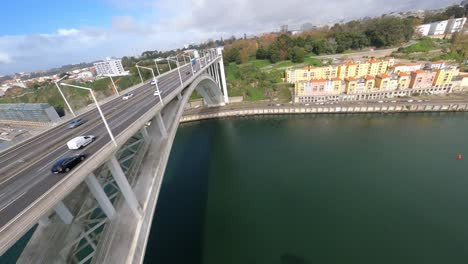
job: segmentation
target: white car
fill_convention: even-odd
[[[409,102],[410,102],[410,103],[414,101],[411,99],[406,101]]]
[[[133,93],[129,93],[125,94],[122,98],[123,100],[127,100],[131,98],[133,95]]]
[[[160,95],[159,94],[159,91],[157,90],[156,90],[153,95],[156,96]]]
[[[381,100],[379,101],[377,102],[379,103],[383,103],[383,101]]]
[[[95,140],[95,136],[91,135],[85,135],[87,136],[82,136],[76,137],[67,142],[67,145],[70,150],[75,150],[80,149],[88,145],[94,141]]]
[[[150,85],[155,85],[157,82],[157,78],[156,80],[152,80],[150,83]]]

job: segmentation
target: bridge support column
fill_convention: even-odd
[[[116,157],[113,155],[107,163],[107,167],[108,166],[116,182],[119,187],[121,192],[125,199],[127,204],[135,215],[136,216],[141,218],[141,208],[135,195]]]
[[[66,224],[71,224],[73,220],[73,216],[72,214],[63,202],[64,201],[61,201],[55,205],[54,210],[61,220]]]
[[[146,125],[145,127],[144,125],[141,129],[141,133],[143,137],[144,140],[147,141],[150,139],[149,136],[147,129]]]
[[[167,131],[163,120],[160,112],[159,112],[156,117],[156,121],[159,128],[160,132],[161,133],[163,137],[167,137]]]
[[[49,225],[50,221],[49,217],[47,216],[49,215],[43,215],[39,220],[39,225],[43,226],[44,227]]]
[[[222,54],[220,50],[218,50],[218,54],[222,56],[220,56],[220,62],[219,60],[218,65],[220,68],[221,79],[223,90],[224,97],[224,101],[227,105],[229,103],[229,99],[227,89],[227,87],[225,73],[223,61]]]
[[[222,89],[219,77],[219,67],[215,62],[214,66],[215,72],[215,79],[218,85],[219,89]]]
[[[107,217],[112,220],[114,217],[116,212],[111,202],[94,174],[95,173],[91,173],[85,180],[86,183],[91,192],[97,201],[100,207]]]

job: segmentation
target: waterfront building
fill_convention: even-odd
[[[56,121],[60,118],[55,109],[50,105],[46,103],[20,103],[18,104],[0,104],[0,120],[24,121],[27,122],[45,122]]]
[[[357,82],[356,78],[352,77],[347,77],[349,78],[345,78],[345,89],[347,94],[351,94],[356,93]]]
[[[376,76],[375,81],[375,85],[378,91],[379,90],[383,91],[387,90],[390,90],[390,75],[389,75],[385,73],[384,74],[380,74]]]
[[[456,67],[447,67],[445,68],[437,69],[433,84],[433,86],[438,87],[449,87],[451,86],[452,78],[457,75],[458,75],[458,68]]]
[[[402,90],[403,89],[408,89],[410,84],[411,79],[411,75],[408,73],[404,72],[400,72],[398,75],[398,89]]]
[[[444,61],[436,61],[432,62],[426,63],[426,68],[429,68],[433,70],[444,68],[446,65]]]
[[[124,70],[123,65],[122,67],[121,59],[106,58],[104,61],[94,63],[94,65],[96,69],[97,75],[114,76],[124,75],[128,75],[128,72]]]
[[[418,63],[399,63],[401,64],[396,64],[391,68],[391,72],[397,74],[400,72],[410,72],[422,69],[422,64]]]
[[[435,78],[436,72],[425,70],[418,70],[411,72],[411,77],[410,88],[416,89],[419,88],[424,88],[431,87],[433,83]]]

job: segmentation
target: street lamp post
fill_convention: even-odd
[[[117,145],[117,144],[110,128],[101,109],[97,100],[92,89],[91,88],[83,87],[75,85],[68,84],[65,83],[60,85],[81,89],[87,90],[90,92],[93,99],[99,112],[101,117],[108,132],[110,137],[116,147]]]
[[[120,96],[119,92],[111,75],[103,75],[110,78],[112,84],[115,91],[118,96]]]
[[[194,70],[191,59],[191,56],[186,54],[182,54],[183,58],[184,56],[184,60],[185,62],[185,57],[188,57],[189,58],[189,62],[192,70],[193,75],[194,74]]]
[[[160,71],[158,65],[158,63],[156,62],[160,61],[159,57],[158,59],[153,60],[155,61],[155,65],[158,73],[158,77],[160,75]]]
[[[140,66],[136,66],[139,67],[141,67],[139,68],[150,70],[153,76],[153,80],[155,83],[156,88],[158,93],[159,98],[162,104],[164,105],[164,103],[162,99],[160,90],[159,89],[157,79],[155,77],[154,70],[152,68]]]
[[[177,57],[174,59],[170,57],[166,58],[169,60],[167,61],[171,61],[171,60],[176,62],[176,65],[178,70],[179,78],[182,86],[183,84],[183,83],[180,71],[179,63],[177,59]]]
[[[141,83],[143,83],[144,82],[142,77],[141,72],[140,72],[138,63],[142,62],[140,61],[135,64],[135,65],[139,74],[140,80],[141,78]]]
[[[76,115],[72,109],[69,103],[61,90],[59,85],[58,84],[60,81],[67,77],[67,75],[64,76],[58,80],[54,82],[56,86],[64,100],[71,113],[72,113],[75,118],[76,116]]]

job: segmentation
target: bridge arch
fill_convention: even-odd
[[[207,74],[203,74],[196,78],[192,83],[186,90],[186,91],[190,96],[195,89],[203,98],[205,102],[208,107],[213,107],[225,105],[224,100],[223,94],[217,82],[211,76]]]

